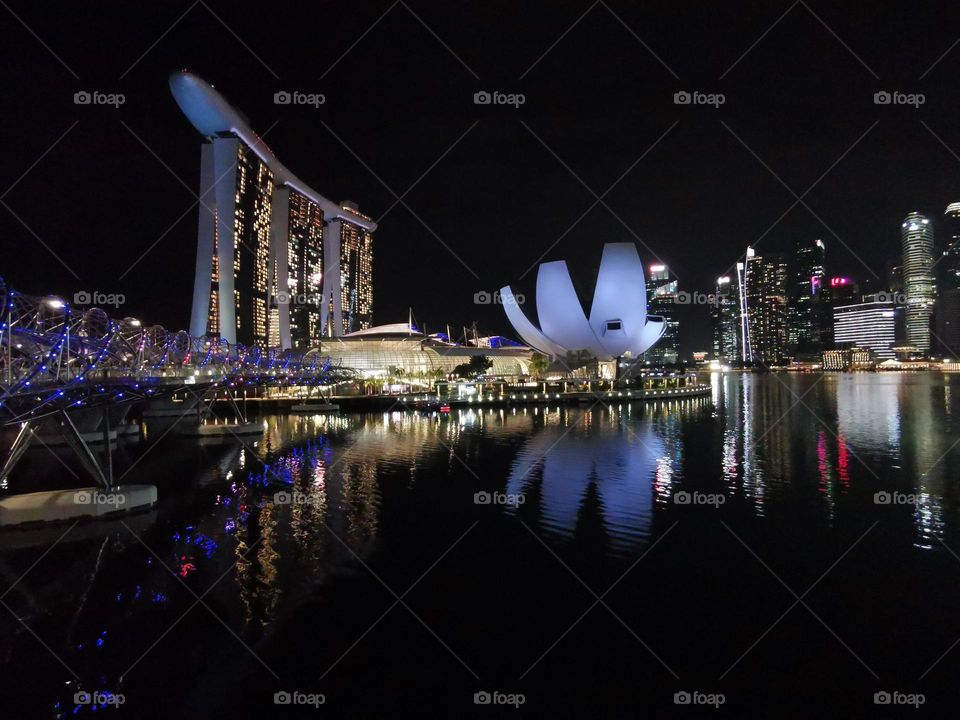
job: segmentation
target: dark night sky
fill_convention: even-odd
[[[683,290],[704,291],[760,236],[758,251],[789,250],[797,238],[823,238],[828,246],[828,272],[860,276],[881,275],[898,252],[900,220],[910,209],[941,216],[946,203],[960,199],[960,159],[958,115],[960,44],[938,60],[960,36],[957,10],[942,3],[727,3],[627,2],[591,3],[440,2],[391,3],[327,2],[265,6],[261,14],[213,3],[105,3],[56,6],[13,0],[2,10],[2,162],[0,224],[3,251],[0,274],[23,292],[72,294],[81,289],[126,294],[123,311],[178,329],[187,325],[195,247],[200,137],[177,108],[166,85],[169,72],[185,66],[209,80],[252,121],[286,166],[332,200],[352,199],[378,220],[415,181],[417,185],[383,219],[375,243],[375,321],[404,321],[409,304],[429,329],[478,321],[482,331],[509,331],[499,307],[474,305],[473,293],[519,279],[538,259],[566,259],[587,285],[604,242],[641,238],[643,259],[661,258],[675,270]],[[683,351],[705,348],[709,341],[707,308],[699,306],[682,313]],[[876,106],[872,94],[882,89],[925,93],[922,108]],[[475,106],[472,94],[483,89],[526,94],[522,108]],[[672,95],[682,89],[725,93],[722,108],[677,106]],[[77,90],[124,93],[127,101],[120,109],[74,105]],[[325,93],[321,109],[274,105],[276,90]],[[769,229],[796,200],[788,188],[801,195],[823,175],[804,200]],[[599,205],[587,208],[649,149]]]

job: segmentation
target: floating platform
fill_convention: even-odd
[[[197,411],[196,404],[180,403],[175,404],[171,403],[170,405],[154,407],[149,406],[143,410],[142,417],[147,418],[161,418],[172,417],[176,418],[185,417],[193,413],[195,416]]]
[[[122,424],[110,430],[108,436],[111,443],[115,442],[119,437],[123,438],[139,436],[140,432],[140,425],[131,422]],[[44,432],[38,434],[38,439],[48,446],[63,446],[71,444],[63,432]],[[80,435],[84,442],[88,444],[104,443],[104,435],[102,430],[87,432],[81,432]]]
[[[101,487],[90,487],[29,493],[10,496],[0,499],[0,527],[4,527],[32,523],[44,523],[61,522],[86,518],[91,519],[110,518],[118,515],[148,510],[157,504],[157,489],[155,485],[135,484],[117,486],[108,490]]]
[[[124,423],[116,428],[116,432],[119,437],[124,437],[139,436],[140,432],[140,425],[134,422]]]
[[[263,434],[265,430],[263,423],[209,423],[205,424],[188,424],[181,426],[179,433],[184,436],[202,438],[259,435]]]
[[[322,403],[306,403],[293,405],[290,409],[290,412],[297,413],[307,413],[305,414],[339,412],[340,406],[336,404]]]

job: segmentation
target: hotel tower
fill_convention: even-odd
[[[170,88],[182,111],[205,139],[201,147],[198,237],[190,335],[222,338],[228,342],[263,347],[308,347],[317,345],[322,336],[339,336],[370,327],[372,319],[372,234],[377,225],[352,202],[333,203],[305,184],[284,167],[243,118],[210,84],[185,70],[171,75]]]

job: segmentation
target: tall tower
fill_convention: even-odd
[[[334,336],[369,326],[372,307],[372,234],[378,225],[351,203],[335,204],[298,179],[278,159],[244,119],[210,84],[185,70],[170,76],[170,87],[179,107],[205,139],[201,151],[200,211],[191,328],[191,335],[218,337],[231,343],[288,348],[316,346],[326,329]],[[328,324],[328,312],[332,311],[334,322]]]
[[[903,280],[906,305],[905,315],[906,343],[915,347],[922,353],[929,353],[931,346],[931,322],[935,301],[935,286],[933,276],[933,263],[934,231],[929,219],[915,211],[907,215],[902,225]]]
[[[264,346],[268,344],[269,309],[271,293],[270,274],[270,229],[272,212],[273,175],[267,165],[235,137],[216,138],[201,146],[201,199],[192,314],[190,328],[191,335],[225,338],[228,342]]]
[[[372,307],[373,301],[372,278],[373,240],[372,232],[357,223],[342,219],[329,223],[325,229],[325,263],[327,267],[321,322],[326,334],[338,336],[369,328],[372,323]],[[359,218],[372,222],[370,218],[360,213],[357,205],[350,201],[343,201],[340,206]]]
[[[943,257],[938,264],[938,278],[942,283],[940,290],[953,289],[960,289],[960,201],[948,205],[945,212],[946,237],[947,245],[943,253]]]
[[[644,354],[644,361],[659,364],[676,364],[679,360],[679,322],[674,316],[675,308],[678,298],[678,281],[671,277],[668,267],[662,264],[654,264],[649,267],[649,276],[646,284],[649,315],[663,317],[666,327],[661,340]]]
[[[954,361],[960,356],[960,203],[952,203],[946,207],[945,220],[947,235],[947,246],[938,262],[936,275],[939,293],[936,310],[937,342],[938,349]]]
[[[818,239],[813,241],[801,241],[797,243],[795,254],[795,270],[790,291],[788,318],[788,343],[792,350],[819,352],[821,346],[819,309],[819,293],[823,286],[825,255],[826,248],[822,240]]]
[[[279,252],[276,265],[289,268],[286,288],[277,277],[276,282],[278,289],[275,313],[285,300],[289,308],[288,329],[284,330],[278,321],[279,337],[270,343],[282,345],[282,339],[287,331],[293,347],[315,347],[322,336],[321,310],[323,293],[324,260],[323,250],[324,214],[322,208],[302,194],[288,188],[278,188],[274,194],[274,214],[273,227]]]
[[[722,276],[717,279],[715,294],[711,306],[711,315],[713,323],[714,355],[717,360],[732,362],[743,360],[742,344],[740,337],[741,328],[740,319],[739,286],[730,276]]]
[[[744,282],[746,302],[747,322],[752,360],[773,365],[781,360],[787,349],[787,266],[782,256],[775,254],[764,256],[757,255],[753,248],[748,247],[744,271]]]

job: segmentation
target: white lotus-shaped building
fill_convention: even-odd
[[[628,243],[605,243],[588,321],[578,298],[565,261],[543,263],[539,266],[536,289],[536,305],[540,328],[536,327],[521,310],[510,287],[506,286],[500,290],[501,300],[508,318],[520,337],[530,346],[550,356],[564,356],[569,352],[586,351],[598,359],[609,360],[626,355],[637,357],[654,345],[664,333],[666,325],[662,318],[648,316],[644,269],[635,245]]]

